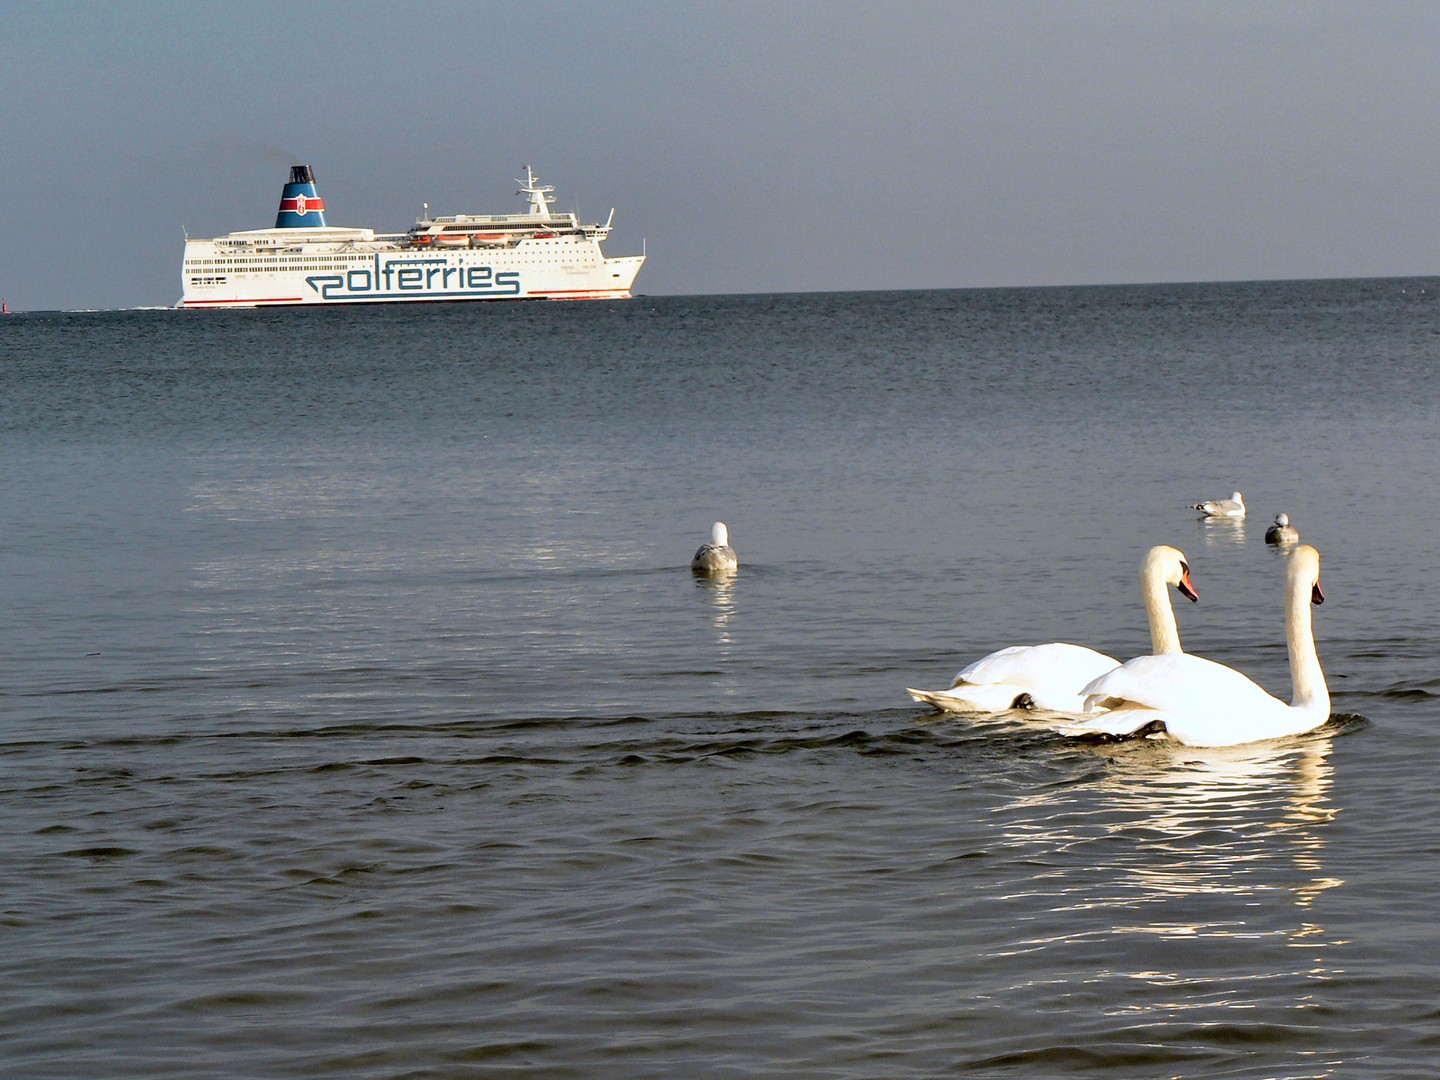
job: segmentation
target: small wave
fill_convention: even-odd
[[[1345,713],[1335,712],[1321,729],[1311,735],[1317,737],[1332,735],[1339,736],[1346,736],[1355,734],[1372,726],[1372,721],[1363,715],[1356,713]]]
[[[57,853],[62,857],[73,858],[81,858],[95,860],[114,859],[128,857],[139,853],[136,849],[119,846],[99,845],[68,850]]]
[[[1283,1047],[1296,1045],[1306,1038],[1309,1030],[1293,1025],[1260,1022],[1245,1024],[1231,1022],[1202,1025],[1176,1024],[1109,1031],[1093,1039],[1044,1045],[997,1054],[964,1062],[966,1070],[994,1070],[1009,1076],[1086,1073],[1104,1074],[1116,1070],[1149,1074],[1178,1074],[1174,1067],[1184,1065],[1186,1075],[1224,1075],[1236,1052],[1252,1053],[1267,1046]]]

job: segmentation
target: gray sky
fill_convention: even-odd
[[[157,0],[148,3],[0,1],[0,290],[20,309],[170,305],[178,299],[182,238],[271,225],[289,164],[312,163],[331,224],[403,230],[428,200],[434,213],[518,211],[513,180],[526,162],[557,189],[557,206],[594,220],[617,208],[610,255],[650,250],[637,292],[680,294],[1437,274],[1440,270],[1440,3],[1424,0],[1339,3],[980,0],[973,2],[629,2],[456,3]]]

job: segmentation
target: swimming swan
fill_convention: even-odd
[[[1299,542],[1298,530],[1291,525],[1287,514],[1282,513],[1276,515],[1274,523],[1267,531],[1264,538],[1266,544],[1279,546],[1292,545]]]
[[[1110,710],[1062,730],[1069,734],[1126,737],[1162,733],[1187,746],[1227,746],[1301,734],[1323,725],[1330,716],[1330,698],[1313,637],[1311,604],[1321,604],[1325,598],[1320,583],[1320,556],[1314,547],[1302,545],[1289,556],[1286,585],[1286,628],[1292,683],[1292,703],[1277,700],[1244,675],[1224,665],[1188,653],[1137,657],[1085,686],[1086,708]]]
[[[1102,673],[1116,668],[1120,661],[1089,648],[1067,643],[1007,647],[976,661],[959,672],[949,688],[935,692],[906,687],[910,697],[946,711],[995,714],[1018,708],[1030,708],[1079,714],[1085,702],[1080,690]],[[1163,544],[1150,549],[1141,565],[1139,578],[1149,623],[1153,650],[1157,653],[1180,653],[1181,647],[1175,616],[1165,587],[1174,586],[1192,602],[1198,599],[1183,552]]]
[[[691,569],[698,573],[715,574],[735,571],[738,567],[738,558],[734,550],[729,546],[727,525],[723,522],[715,522],[712,527],[710,543],[700,546],[691,562]]]
[[[1244,518],[1246,511],[1241,492],[1235,490],[1229,499],[1215,500],[1209,500],[1194,504],[1189,504],[1188,508],[1199,510],[1206,517]]]

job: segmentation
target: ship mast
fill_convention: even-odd
[[[516,194],[527,196],[529,206],[529,213],[543,220],[551,220],[549,207],[554,201],[553,186],[549,185],[540,186],[536,184],[532,167],[525,165],[526,181],[521,181],[517,178],[515,182],[522,185]]]

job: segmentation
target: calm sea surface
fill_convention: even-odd
[[[19,1077],[1175,1077],[1434,1077],[1440,1067],[1440,620],[1430,576],[1440,562],[1440,281],[1370,280],[1181,286],[639,299],[630,302],[281,311],[22,314],[0,320],[0,817],[0,1075]],[[1279,554],[1261,540],[1279,510],[1322,552],[1327,603],[1314,616],[1336,715],[1310,737],[1230,749],[1073,745],[1041,723],[942,717],[908,700],[905,685],[942,686],[966,662],[1007,644],[1073,639],[1126,658],[1149,649],[1135,574],[1145,549],[1163,541],[1187,553],[1201,600],[1178,611],[1185,648],[1238,667],[1288,698]],[[743,563],[731,581],[695,580],[686,564],[721,518]],[[1241,489],[1252,512],[1243,523],[1204,524],[1184,505]]]

